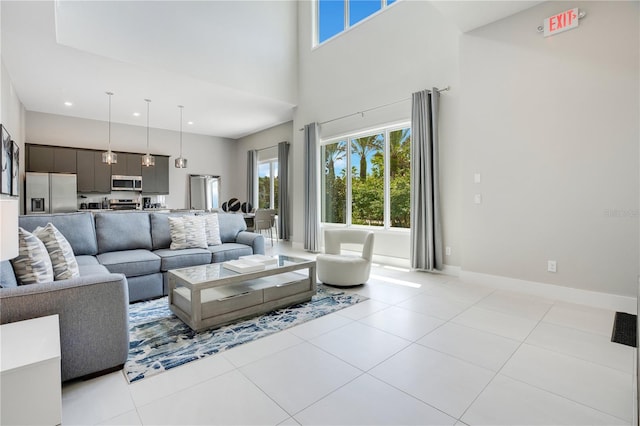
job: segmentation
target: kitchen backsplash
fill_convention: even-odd
[[[79,193],[77,199],[78,209],[99,209],[108,208],[109,200],[113,199],[124,200],[134,200],[142,209],[143,203],[143,198],[149,197],[152,206],[158,208],[168,208],[165,200],[166,196],[162,195],[142,196],[139,192],[131,191],[117,191],[109,194],[99,195],[93,193],[89,194],[85,194]],[[104,203],[106,197],[106,206]]]

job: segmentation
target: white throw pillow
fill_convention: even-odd
[[[80,277],[79,268],[72,248],[68,241],[64,236],[52,223],[48,223],[45,227],[38,227],[32,233],[43,242],[48,253],[53,267],[54,280],[61,280]]]
[[[20,285],[38,283],[51,282],[54,278],[52,264],[48,253],[42,241],[32,234],[19,226],[18,234],[19,250],[19,255],[11,261],[17,279]]]
[[[207,237],[207,241],[208,245],[221,245],[222,243],[220,235],[219,222],[218,218],[218,214],[214,213],[201,216],[205,218],[205,228]]]
[[[181,217],[168,217],[169,221],[171,238],[171,242],[170,249],[201,248],[207,248],[207,237],[205,227],[205,221],[203,217],[199,216],[183,216]]]

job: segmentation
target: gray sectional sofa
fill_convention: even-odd
[[[167,295],[167,270],[234,259],[246,254],[264,254],[264,239],[262,235],[247,232],[243,216],[234,214],[218,214],[222,245],[178,250],[170,250],[169,214],[183,217],[184,213],[176,214],[137,212],[112,212],[96,213],[83,212],[63,214],[20,216],[18,224],[29,232],[50,222],[69,240],[79,266],[81,277],[47,283],[18,286],[10,261],[0,262],[0,323],[13,322],[57,313],[60,318],[63,381],[120,368],[128,356],[128,303]]]

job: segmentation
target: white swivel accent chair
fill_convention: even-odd
[[[353,286],[363,284],[368,280],[371,267],[374,239],[374,235],[373,231],[350,229],[328,229],[324,231],[324,239],[325,253],[317,255],[316,262],[318,280],[323,283],[335,286]],[[360,256],[341,254],[341,244],[353,244],[362,245],[362,251]]]

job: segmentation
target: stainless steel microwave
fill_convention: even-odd
[[[132,176],[112,175],[112,183],[111,187],[112,191],[142,191],[142,176]]]

